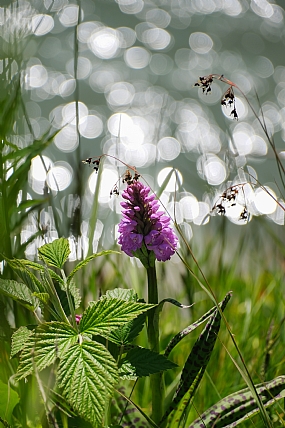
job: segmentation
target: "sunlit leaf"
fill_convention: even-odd
[[[24,347],[26,342],[33,333],[31,330],[29,330],[26,326],[22,326],[14,332],[12,336],[11,343],[11,355],[10,353],[11,358],[19,352],[23,350]]]
[[[1,293],[11,298],[19,303],[28,309],[34,311],[38,305],[38,301],[26,285],[13,280],[6,280],[0,279],[0,293]]]
[[[123,300],[127,301],[131,301],[136,302],[138,298],[136,293],[135,290],[131,289],[116,288],[112,290],[108,290],[106,293],[106,297],[109,298],[114,298]]]
[[[33,372],[34,365],[39,372],[46,367],[54,363],[55,360],[62,357],[70,346],[77,342],[78,338],[77,332],[68,324],[57,322],[42,323],[35,331],[32,338],[25,346],[23,350],[17,372],[17,379],[25,378],[26,377]]]
[[[49,266],[53,266],[61,269],[68,258],[70,253],[69,241],[65,238],[59,238],[54,241],[39,248],[38,252],[41,259]]]
[[[112,395],[113,387],[117,382],[118,379],[116,362],[103,345],[95,342],[84,342],[81,344],[77,343],[70,347],[61,360],[58,369],[58,384],[61,389],[63,394],[78,413],[81,416],[95,426],[102,424],[102,420],[109,397]]]
[[[90,303],[89,306],[83,315],[79,325],[80,331],[97,335],[103,336],[108,338],[108,334],[113,330],[122,325],[132,320],[142,313],[155,306],[156,305],[151,305],[142,303],[128,302],[118,299],[109,299],[103,296],[99,301]]]

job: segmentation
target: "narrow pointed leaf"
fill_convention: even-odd
[[[181,331],[173,337],[167,346],[166,350],[165,351],[165,356],[168,357],[170,353],[177,344],[185,337],[208,319],[209,319],[211,315],[215,312],[216,308],[217,307],[213,307],[206,313],[195,322],[190,325]],[[221,302],[218,304],[220,305],[223,303]],[[163,300],[161,303],[164,302]]]
[[[231,428],[236,426],[248,419],[259,412],[259,408],[249,388],[247,388],[228,396],[219,401],[218,403],[211,407],[189,426],[189,428],[200,428],[201,426],[207,428],[213,427],[218,428]],[[281,399],[285,399],[285,376],[280,376],[263,384],[256,385],[256,391],[265,407],[268,407]]]
[[[109,299],[104,297],[96,302],[92,302],[84,313],[80,322],[79,327],[81,332],[89,333],[95,335],[99,335],[107,338],[110,332],[120,326],[132,320],[142,313],[155,306],[143,303],[128,302],[118,299]]]
[[[171,369],[178,366],[172,362],[162,355],[145,348],[134,348],[127,353],[126,357],[122,359],[120,371],[120,376],[124,377],[125,376],[141,377],[148,376],[151,374],[157,373]]]
[[[94,426],[102,426],[102,421],[106,406],[109,398],[112,394],[114,385],[116,384],[118,379],[116,362],[103,345],[95,342],[84,342],[80,344],[77,343],[70,347],[61,360],[58,369],[58,384],[67,400],[80,415]]]
[[[67,278],[67,282],[69,283],[77,271],[78,271],[85,266],[91,261],[98,257],[110,254],[120,254],[119,252],[111,250],[106,250],[99,253],[93,254],[84,260],[77,264],[77,265],[71,272],[68,276]]]
[[[199,384],[195,380],[201,370],[204,371],[210,359],[217,337],[220,327],[221,317],[220,313],[216,308],[214,312],[198,339],[195,343],[184,366],[179,384],[171,404],[162,419],[163,420],[175,409],[176,409],[180,402],[191,387],[195,381],[195,388],[193,389],[192,396],[193,396]],[[231,297],[231,293],[228,293],[221,304],[221,310],[223,311]]]
[[[17,372],[17,378],[18,380],[26,377],[33,372],[34,366],[40,371],[46,367],[54,363],[55,360],[62,357],[70,346],[77,342],[78,338],[77,332],[70,325],[59,322],[42,323],[35,331],[32,338],[25,346],[23,350]]]
[[[26,285],[13,280],[6,280],[0,279],[0,293],[5,295],[9,297],[18,302],[29,310],[34,311],[38,305],[38,299],[34,296]]]
[[[38,251],[40,257],[48,266],[52,266],[61,269],[68,258],[70,253],[69,241],[65,238],[57,239],[51,243],[43,245]]]
[[[22,326],[14,332],[12,336],[11,347],[11,352],[10,356],[11,358],[19,352],[23,350],[24,347],[26,342],[33,333],[31,330],[29,330],[26,326]]]

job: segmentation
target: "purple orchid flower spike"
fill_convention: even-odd
[[[160,210],[159,202],[155,199],[155,195],[150,193],[150,188],[138,181],[133,180],[128,186],[122,195],[125,201],[121,203],[123,217],[120,222],[119,227],[119,237],[118,242],[125,253],[131,257],[138,257],[144,265],[153,264],[155,259],[159,261],[167,261],[174,254],[177,247],[178,239],[170,225],[170,218],[164,212]]]

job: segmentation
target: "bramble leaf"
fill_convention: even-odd
[[[120,371],[120,376],[124,378],[135,377],[133,378],[140,377],[148,376],[151,374],[157,373],[171,369],[177,367],[177,365],[169,360],[163,355],[159,354],[148,349],[138,347],[130,350],[127,354],[125,358],[122,359]]]
[[[70,253],[70,249],[68,239],[64,238],[60,238],[55,240],[51,243],[44,245],[38,249],[39,257],[49,266],[53,266],[61,269],[68,258]]]
[[[12,336],[11,348],[11,352],[10,357],[11,358],[19,352],[22,351],[28,338],[34,333],[25,326],[22,326],[14,332]]]
[[[17,379],[19,380],[28,376],[33,372],[34,366],[40,371],[46,367],[54,363],[55,360],[62,357],[70,346],[77,342],[78,338],[78,334],[74,328],[67,324],[59,322],[47,322],[49,323],[44,323],[37,327],[33,334],[30,341],[26,342],[21,357],[17,372]]]
[[[38,304],[38,300],[36,298],[25,284],[12,280],[8,280],[0,279],[0,293],[1,293],[9,297],[18,302],[29,310],[33,311],[37,308]]]
[[[134,291],[136,290],[130,289],[116,288],[112,290],[108,290],[106,293],[106,297],[109,298],[113,298],[120,299],[126,301],[131,301],[136,302],[138,299],[137,293]]]
[[[90,303],[89,306],[83,314],[82,318],[79,325],[79,328],[81,332],[102,336],[107,338],[110,332],[120,326],[125,324],[156,305],[152,305],[143,303],[128,302],[118,299],[109,299],[103,296],[99,301]]]
[[[95,426],[102,424],[102,420],[108,400],[113,391],[113,387],[116,383],[118,378],[116,362],[103,345],[96,342],[84,342],[80,344],[77,343],[71,346],[62,358],[58,368],[58,384],[61,389],[63,394],[76,411],[85,419]]]

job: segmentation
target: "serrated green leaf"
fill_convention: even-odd
[[[72,280],[69,284],[69,291],[72,297],[73,297],[74,307],[76,309],[80,307],[81,299],[80,291],[79,290],[74,281]]]
[[[95,426],[102,424],[102,420],[108,400],[113,391],[113,387],[116,383],[118,378],[116,362],[103,345],[95,342],[84,342],[80,344],[77,343],[70,347],[61,360],[58,369],[58,384],[61,389],[63,394],[78,413],[81,416]]]
[[[152,374],[161,372],[177,367],[177,365],[169,360],[163,355],[159,354],[148,349],[138,347],[130,350],[127,354],[125,358],[122,359],[120,370],[120,376],[130,376],[141,377],[148,376]]]
[[[134,291],[136,290],[130,289],[116,288],[112,290],[108,290],[106,293],[106,297],[109,298],[114,298],[123,300],[128,301],[137,302],[138,298],[137,293]]]
[[[67,282],[69,283],[77,271],[78,271],[85,266],[91,261],[98,257],[110,254],[120,254],[119,252],[111,250],[106,250],[99,253],[93,254],[85,259],[79,263],[77,265],[71,272],[68,276],[67,278]]]
[[[64,238],[60,238],[53,241],[52,243],[46,244],[39,248],[38,251],[40,257],[48,266],[52,266],[61,269],[68,258],[70,253],[70,249],[68,239]]]
[[[22,351],[28,338],[34,333],[25,326],[22,326],[14,332],[12,336],[11,343],[11,351],[10,358],[11,358],[19,352]]]
[[[5,259],[9,265],[27,286],[29,289],[35,292],[45,292],[45,290],[43,286],[36,276],[31,272],[29,270],[25,265],[22,260],[16,259],[6,259],[5,257]]]
[[[139,334],[142,330],[144,326],[146,318],[146,314],[142,314],[138,316],[138,317],[124,325],[113,331],[112,331],[108,337],[108,339],[114,343],[115,343],[120,346],[124,346],[131,343]]]
[[[18,260],[26,267],[32,269],[42,272],[48,272],[48,273],[51,277],[53,279],[60,284],[61,288],[64,289],[64,282],[61,276],[58,275],[54,270],[47,268],[43,265],[35,262],[23,259]]]
[[[1,293],[9,297],[18,302],[29,310],[34,311],[38,305],[38,301],[35,296],[34,296],[26,285],[13,280],[6,280],[0,279],[0,293]]]
[[[50,297],[48,293],[38,293],[36,292],[32,294],[41,302],[46,305],[47,305],[50,299]]]
[[[79,325],[79,328],[81,332],[102,336],[107,338],[110,332],[120,326],[132,320],[142,313],[157,305],[146,304],[142,303],[128,302],[118,299],[109,299],[103,296],[99,301],[90,303],[89,306],[83,314],[82,318]]]
[[[56,358],[61,358],[70,346],[77,342],[78,338],[78,333],[73,327],[67,324],[59,322],[42,323],[35,331],[29,342],[25,346],[22,353],[16,376],[18,380],[26,377],[32,373],[35,366],[39,372],[55,362]]]

